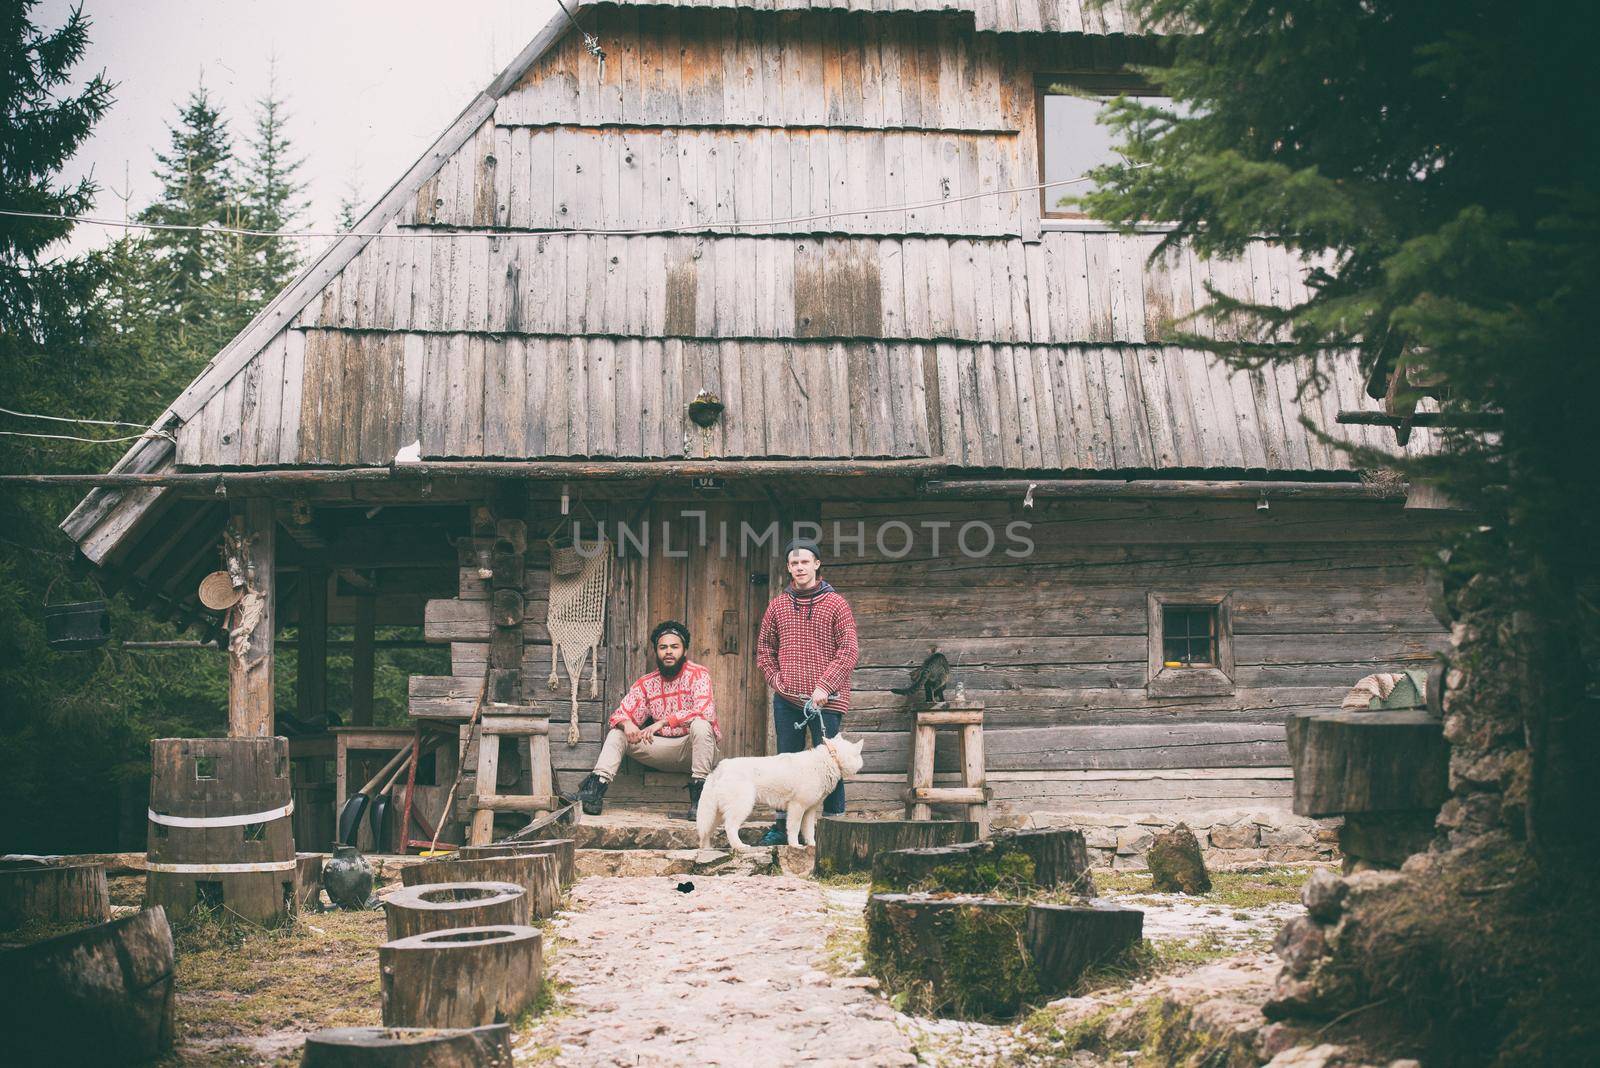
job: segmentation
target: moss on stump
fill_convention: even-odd
[[[869,899],[866,916],[868,969],[880,980],[886,993],[913,1013],[973,1019],[1011,1017],[1040,991],[1032,960],[1026,946],[1027,904],[974,897],[953,898],[918,894],[873,894]]]
[[[1169,893],[1201,894],[1209,892],[1212,886],[1198,841],[1190,829],[1180,822],[1173,830],[1156,835],[1147,855],[1147,863],[1152,876],[1154,891]]]

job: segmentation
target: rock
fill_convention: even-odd
[[[1106,826],[1108,827],[1087,827],[1082,829],[1086,845],[1091,849],[1115,849],[1117,845],[1118,832],[1117,828]]]
[[[1346,884],[1329,870],[1320,868],[1313,871],[1310,878],[1301,890],[1301,900],[1312,919],[1320,923],[1331,923],[1337,920],[1341,912],[1347,889]]]
[[[1146,860],[1153,878],[1153,888],[1158,892],[1207,893],[1211,888],[1211,883],[1197,839],[1185,824],[1180,823],[1173,830],[1156,836],[1147,853]]]
[[[1333,1068],[1347,1063],[1348,1051],[1346,1047],[1330,1044],[1312,1046],[1298,1045],[1280,1053],[1267,1063],[1267,1068]]]
[[[783,873],[803,878],[812,876],[816,865],[816,848],[812,846],[790,846],[784,845],[776,848],[777,863]]]
[[[1265,827],[1260,828],[1260,842],[1263,847],[1283,846],[1309,849],[1315,844],[1311,827],[1304,824],[1273,828]]]
[[[1116,849],[1119,856],[1128,856],[1145,852],[1151,845],[1154,839],[1153,833],[1144,827],[1135,826],[1119,830],[1116,836]]]
[[[1258,843],[1258,830],[1255,823],[1247,823],[1213,826],[1208,834],[1212,847],[1224,849],[1254,848]]]
[[[1327,952],[1327,941],[1323,927],[1307,916],[1298,916],[1290,920],[1280,931],[1274,943],[1274,950],[1285,963],[1289,973],[1298,978],[1304,978],[1310,973],[1312,966]]]
[[[1306,1036],[1303,1030],[1283,1022],[1273,1022],[1257,1030],[1254,1042],[1255,1053],[1264,1061],[1269,1061],[1280,1053],[1302,1043]]]

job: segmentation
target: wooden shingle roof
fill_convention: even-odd
[[[1274,304],[1302,292],[1301,265],[1265,246],[1236,263],[1202,261],[1184,252],[1147,264],[1155,236],[1049,231],[1040,224],[1032,73],[1137,60],[1138,39],[1106,37],[1125,25],[1064,0],[1026,11],[1018,4],[657,5],[580,7],[578,17],[609,49],[601,69],[562,16],[553,21],[385,194],[349,235],[331,244],[217,356],[158,420],[177,440],[139,442],[114,471],[384,464],[413,440],[426,458],[927,457],[971,469],[1341,472],[1350,464],[1300,421],[1331,429],[1331,412],[1360,402],[1353,367],[1335,374],[1329,394],[1302,398],[1294,371],[1231,373],[1175,345],[1175,329],[1211,287]],[[163,506],[166,489],[96,490],[62,524],[92,561],[124,553]],[[688,426],[683,406],[702,387],[721,394],[729,412],[709,435]],[[1071,29],[1067,34],[994,35],[984,29]],[[1340,430],[1347,438],[1379,446],[1375,429]],[[1230,324],[1188,323],[1225,336]]]

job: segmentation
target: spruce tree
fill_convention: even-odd
[[[77,7],[54,33],[41,31],[30,18],[37,0],[15,0],[0,20],[0,130],[0,203],[14,210],[63,215],[83,214],[92,207],[97,187],[89,177],[64,185],[57,174],[87,138],[112,101],[112,86],[101,73],[93,76],[78,93],[60,95],[86,48],[89,22]],[[63,329],[70,330],[101,275],[101,265],[90,259],[46,256],[47,249],[70,233],[70,222],[0,216],[0,349],[9,370],[17,370],[11,361]]]
[[[177,125],[169,127],[168,152],[157,154],[157,175],[162,187],[159,199],[138,216],[142,222],[183,227],[226,226],[237,214],[237,193],[234,176],[232,139],[219,108],[213,105],[203,85],[194,90],[180,110]],[[230,285],[224,270],[230,252],[227,236],[198,230],[153,230],[147,242],[158,263],[153,275],[157,300],[164,312],[177,344],[185,348],[205,349],[221,332],[216,321],[227,308]]]
[[[1457,425],[1443,434],[1443,454],[1396,458],[1356,452],[1362,464],[1395,463],[1414,480],[1438,481],[1472,516],[1446,534],[1443,603],[1459,614],[1445,705],[1453,790],[1438,829],[1462,863],[1505,849],[1473,877],[1516,902],[1490,924],[1469,928],[1445,908],[1377,922],[1322,972],[1369,984],[1349,996],[1382,1003],[1440,1043],[1439,1063],[1574,1063],[1591,1056],[1600,989],[1593,981],[1595,928],[1587,899],[1600,859],[1592,844],[1600,756],[1600,496],[1593,491],[1600,424],[1592,411],[1600,384],[1591,306],[1600,264],[1600,123],[1596,123],[1595,9],[1551,0],[1417,4],[1396,0],[1264,4],[1249,0],[1125,0],[1134,15],[1176,30],[1170,62],[1149,75],[1185,108],[1179,118],[1124,100],[1113,109],[1126,160],[1097,170],[1100,189],[1082,198],[1092,214],[1130,228],[1144,219],[1171,223],[1163,243],[1229,256],[1262,239],[1289,247],[1316,263],[1304,302],[1286,310],[1212,296],[1211,308],[1255,324],[1243,342],[1189,338],[1239,365],[1357,353],[1372,396],[1403,414],[1426,392]]]
[[[298,223],[305,208],[304,185],[297,176],[305,160],[297,156],[286,130],[288,114],[285,102],[278,92],[275,61],[270,65],[267,91],[256,102],[253,136],[248,139],[250,153],[245,165],[244,202],[249,229],[268,231],[292,230]],[[295,241],[277,238],[252,238],[248,244],[255,263],[255,288],[257,301],[268,301],[292,279],[299,265],[299,253]]]

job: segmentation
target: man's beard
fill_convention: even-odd
[[[656,658],[658,672],[663,679],[671,680],[677,676],[681,671],[686,662],[686,658],[679,658],[670,668],[663,664],[659,656]]]

